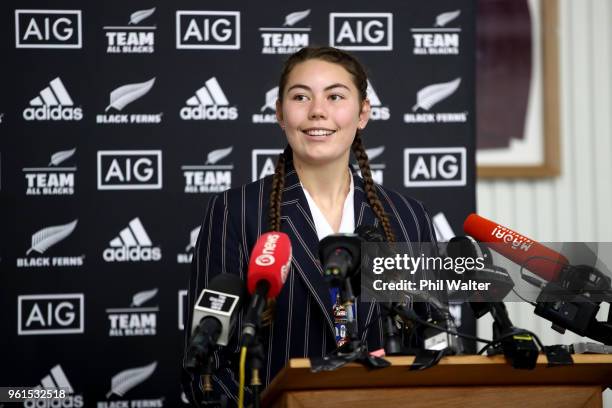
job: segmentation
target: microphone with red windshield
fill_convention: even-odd
[[[567,258],[561,254],[519,233],[476,214],[470,214],[464,222],[464,232],[478,241],[483,243],[500,254],[549,282],[558,281],[562,272],[569,264]]]
[[[253,297],[247,310],[242,332],[242,344],[249,346],[253,341],[261,321],[261,317],[266,305],[266,299],[275,298],[280,292],[288,274],[291,260],[291,245],[289,237],[281,232],[269,232],[260,236],[252,251],[248,268],[247,285],[249,292]]]

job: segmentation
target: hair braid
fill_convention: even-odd
[[[272,189],[270,195],[270,199],[268,216],[269,226],[268,231],[281,231],[281,211],[282,193],[284,188],[285,178],[285,164],[288,158],[291,158],[292,151],[290,146],[287,146],[284,152],[279,155],[277,161],[274,174],[272,180]],[[276,301],[275,299],[268,299],[267,306],[262,315],[262,325],[267,326],[271,324],[275,315]]]
[[[272,190],[270,194],[270,200],[268,217],[269,223],[269,231],[280,231],[281,225],[281,209],[282,193],[284,188],[285,176],[285,170],[286,154],[290,154],[290,147],[283,152],[280,156],[279,154],[272,181]]]
[[[390,221],[378,196],[372,177],[367,154],[363,146],[360,134],[361,133],[357,132],[353,141],[352,148],[358,163],[364,183],[365,191],[369,203],[376,216],[381,222],[387,241],[391,242],[395,242],[395,235],[392,229]]]

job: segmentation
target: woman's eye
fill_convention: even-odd
[[[336,101],[344,99],[345,98],[341,95],[337,94],[333,94],[328,97],[333,101]]]
[[[303,101],[307,100],[307,96],[302,94],[295,94],[292,99],[298,101]]]

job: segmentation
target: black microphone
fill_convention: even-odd
[[[361,244],[362,240],[357,234],[333,234],[324,238],[319,245],[319,257],[322,263],[324,276],[332,286],[336,287],[342,284],[345,279],[351,279],[358,275],[361,259]],[[357,287],[352,288],[358,291]]]
[[[245,298],[246,288],[242,279],[236,275],[227,273],[218,275],[211,280],[207,288],[202,291],[194,306],[192,321],[192,335],[186,353],[184,367],[189,372],[198,373],[206,362],[206,357],[210,356],[214,347],[219,346],[226,346],[240,308],[241,299]]]

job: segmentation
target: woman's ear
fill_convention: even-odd
[[[277,121],[281,128],[282,129],[284,130],[285,127],[283,119],[282,106],[280,99],[277,99],[276,102],[276,113],[275,111]]]
[[[363,130],[367,124],[369,120],[371,109],[371,107],[370,102],[368,98],[365,98],[361,105],[361,109],[359,115],[358,129]]]

